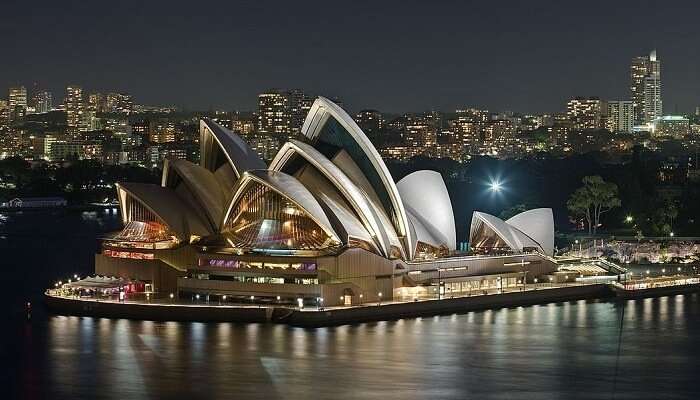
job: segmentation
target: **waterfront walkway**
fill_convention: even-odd
[[[532,284],[465,296],[444,296],[427,299],[383,301],[369,302],[354,306],[326,307],[305,307],[300,309],[289,304],[250,304],[186,299],[164,298],[149,294],[144,299],[133,295],[121,301],[115,296],[101,298],[72,296],[61,290],[47,290],[45,300],[50,309],[60,314],[145,320],[278,323],[306,327],[314,327],[436,315],[450,313],[461,313],[481,310],[580,300],[590,300],[612,298],[625,299],[661,296],[700,291],[699,276],[675,276],[650,286],[614,283],[590,282]]]

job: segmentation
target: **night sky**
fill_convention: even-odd
[[[348,1],[212,2],[202,1],[49,1],[4,1],[0,11],[0,88],[5,98],[7,87],[20,83],[30,88],[34,82],[53,91],[57,102],[64,97],[66,84],[77,83],[89,91],[121,90],[131,93],[139,104],[176,104],[191,109],[255,109],[257,93],[271,87],[302,88],[312,93],[341,97],[348,109],[375,108],[388,112],[421,111],[429,109],[452,110],[466,105],[524,112],[547,112],[564,110],[566,98],[579,95],[615,99],[628,98],[629,60],[656,47],[662,63],[664,113],[689,112],[700,104],[700,2],[592,1],[489,1]]]

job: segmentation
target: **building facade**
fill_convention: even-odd
[[[661,117],[663,112],[661,93],[661,63],[656,54],[656,50],[654,50],[647,56],[640,56],[632,59],[630,70],[630,99],[633,103],[636,125],[651,124],[657,118]]]
[[[610,132],[631,133],[634,125],[634,103],[630,100],[616,100],[607,102],[607,114],[606,127]]]
[[[510,252],[482,255],[460,254],[456,252],[456,227],[450,197],[440,172],[419,170],[395,182],[375,147],[354,120],[335,103],[321,97],[314,102],[305,120],[300,138],[285,141],[268,166],[240,136],[210,120],[200,121],[200,164],[183,160],[165,159],[161,184],[118,183],[117,191],[124,228],[103,243],[102,252],[96,256],[96,273],[145,280],[159,291],[175,291],[181,296],[227,296],[233,301],[293,304],[351,305],[386,299],[440,295],[448,282],[451,290],[484,289],[498,281],[512,284],[553,271],[556,265],[544,254],[549,248],[511,248]]]
[[[593,130],[605,128],[605,119],[607,111],[607,107],[604,101],[594,97],[587,98],[577,97],[568,101],[567,106],[567,116],[572,123],[573,129],[586,130]]]

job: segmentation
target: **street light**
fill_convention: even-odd
[[[631,215],[627,215],[624,222],[629,223],[633,222],[634,219],[633,218]]]
[[[490,190],[493,192],[499,192],[503,189],[502,184],[499,180],[495,180],[490,182]]]
[[[378,305],[381,305],[382,293],[383,292],[379,292],[378,294],[379,302],[378,300]]]

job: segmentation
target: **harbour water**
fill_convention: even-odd
[[[2,297],[5,322],[0,339],[1,382],[9,398],[37,399],[90,398],[106,399],[143,398],[359,399],[370,398],[407,399],[485,399],[547,399],[551,398],[642,399],[699,398],[700,384],[697,379],[700,362],[700,297],[696,294],[620,302],[580,301],[423,318],[314,329],[295,328],[281,325],[216,323],[186,323],[116,320],[49,315],[40,305],[42,290],[56,280],[90,272],[98,237],[119,227],[117,212],[109,210],[89,213],[58,211],[3,215],[0,219],[0,251],[2,255]],[[31,318],[27,318],[25,302],[32,302]]]

